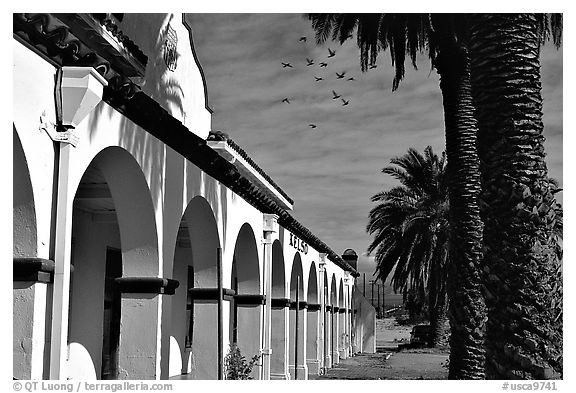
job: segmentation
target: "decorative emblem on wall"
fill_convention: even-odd
[[[167,27],[163,50],[163,57],[167,67],[169,71],[174,71],[177,66],[177,34],[175,30],[169,25]]]

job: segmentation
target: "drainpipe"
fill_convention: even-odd
[[[56,188],[57,197],[56,210],[54,257],[55,267],[54,271],[49,379],[66,379],[67,375],[66,368],[68,353],[68,319],[70,284],[72,220],[72,204],[74,195],[69,184],[70,161],[73,149],[79,141],[73,130],[96,106],[101,101],[103,89],[107,84],[106,80],[91,67],[63,67],[57,71],[57,79],[55,91],[57,124],[52,124],[42,117],[40,128],[48,133],[55,143],[59,141]]]
[[[262,356],[262,360],[261,379],[266,380],[270,380],[271,364],[271,356],[272,352],[271,345],[271,334],[272,324],[271,320],[272,290],[272,252],[273,234],[278,232],[278,216],[273,214],[263,214],[264,223],[263,227],[264,263],[264,292],[265,298],[264,315],[263,343],[261,352]]]
[[[218,293],[217,306],[217,333],[218,339],[217,343],[218,369],[218,380],[223,380],[224,378],[223,364],[224,360],[223,347],[223,294],[222,271],[222,248],[218,246],[217,251],[217,289]]]

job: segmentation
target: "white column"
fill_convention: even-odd
[[[270,380],[270,358],[272,350],[271,340],[272,316],[272,311],[271,307],[272,301],[272,239],[273,234],[278,232],[278,216],[271,214],[264,214],[263,220],[264,220],[263,232],[264,238],[263,242],[264,246],[264,290],[265,300],[263,324],[263,339],[261,352],[262,356],[262,372],[261,379],[266,380]]]
[[[327,367],[326,363],[325,344],[326,337],[325,336],[325,322],[324,324],[326,309],[326,303],[324,285],[325,285],[324,280],[326,261],[326,253],[320,253],[319,270],[320,280],[319,278],[320,300],[319,322],[318,335],[318,344],[319,348],[318,351],[321,370],[321,373],[324,373]]]

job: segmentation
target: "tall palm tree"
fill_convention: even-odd
[[[436,346],[443,336],[446,314],[446,272],[448,257],[448,196],[446,181],[445,155],[438,157],[428,145],[423,155],[414,149],[409,149],[407,154],[390,160],[394,166],[385,167],[382,171],[400,181],[401,185],[375,195],[370,200],[379,204],[370,211],[367,230],[374,238],[368,249],[368,253],[375,253],[376,271],[379,279],[384,281],[392,274],[391,282],[396,292],[422,294],[426,294],[433,336],[431,345]]]
[[[471,56],[473,97],[479,124],[479,149],[483,188],[482,192],[485,248],[484,269],[486,276],[486,302],[488,311],[487,334],[487,378],[516,378],[543,379],[562,377],[562,283],[560,254],[556,238],[562,214],[554,199],[554,185],[549,180],[545,161],[539,55],[541,43],[551,36],[557,45],[561,43],[562,15],[509,14],[499,15],[482,14],[471,16]]]
[[[443,97],[450,210],[450,261],[448,285],[449,313],[451,329],[449,379],[484,379],[484,343],[485,307],[481,291],[480,262],[483,224],[480,218],[478,199],[480,187],[479,161],[476,149],[477,126],[474,114],[470,89],[470,66],[468,50],[462,37],[466,35],[465,20],[458,15],[402,14],[309,14],[318,41],[323,42],[331,36],[342,43],[356,31],[357,43],[360,50],[360,62],[362,70],[366,70],[369,64],[375,63],[379,51],[389,49],[396,72],[392,89],[396,89],[404,74],[404,64],[407,52],[415,67],[417,53],[426,49],[434,67],[440,76],[440,87]]]

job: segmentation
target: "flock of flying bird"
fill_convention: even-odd
[[[349,105],[350,101],[345,99],[339,94],[334,90],[332,90],[332,99],[335,100],[340,99],[342,102],[342,106],[346,106]],[[340,72],[336,72],[336,79],[340,79],[344,80],[346,75],[347,70]],[[328,48],[328,54],[327,58],[331,58],[336,55],[336,51]],[[306,66],[309,67],[315,64],[314,60],[306,57]],[[283,68],[294,68],[291,63],[287,62],[281,62]],[[329,64],[323,61],[319,63],[319,68],[326,68]],[[324,80],[323,76],[322,78],[314,75],[315,82],[320,82]],[[290,99],[286,96],[282,101],[282,103],[290,104]],[[303,36],[304,37],[300,37],[299,42],[306,42],[307,37]],[[313,129],[317,128],[316,124],[310,123],[309,127]],[[345,80],[350,81],[355,81],[354,77],[349,77]],[[371,69],[376,68],[375,64],[370,66]]]

